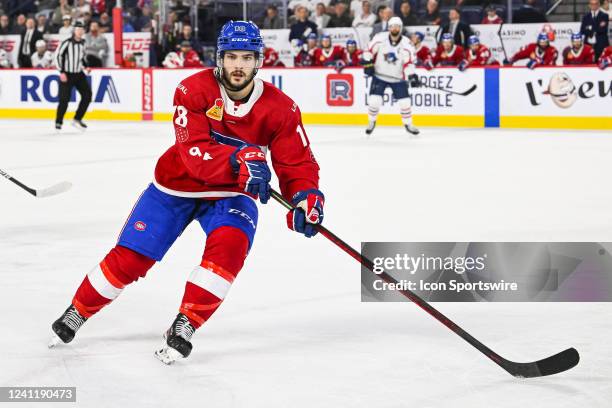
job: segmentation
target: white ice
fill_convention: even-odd
[[[285,210],[273,202],[260,207],[260,222],[253,250],[223,306],[195,336],[192,357],[169,367],[154,359],[153,352],[161,343],[161,335],[176,315],[187,275],[200,259],[206,237],[195,222],[149,275],[126,289],[115,302],[86,323],[72,344],[47,350],[51,322],[62,313],[82,279],[115,243],[116,237],[136,199],[150,181],[157,156],[173,141],[171,126],[158,123],[91,123],[88,132],[69,131],[57,136],[47,121],[0,121],[0,167],[27,184],[40,188],[65,180],[75,185],[68,193],[37,200],[6,180],[0,180],[0,386],[76,386],[78,407],[477,407],[608,407],[612,396],[612,303],[438,303],[439,309],[506,358],[518,361],[537,360],[574,345],[583,357],[578,367],[557,376],[525,380],[514,379],[412,303],[360,303],[359,264],[321,237],[308,240],[285,228]],[[326,194],[326,226],[358,248],[361,241],[612,241],[612,135],[601,132],[544,131],[423,128],[420,139],[410,140],[401,128],[378,128],[369,140],[359,127],[306,127],[321,168],[321,188]]]

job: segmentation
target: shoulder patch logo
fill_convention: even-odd
[[[214,104],[211,108],[206,111],[206,116],[210,118],[215,120],[220,121],[222,120],[223,112],[223,101],[221,98],[217,98],[214,103]]]

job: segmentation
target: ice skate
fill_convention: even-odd
[[[81,131],[82,132],[83,132],[87,129],[87,125],[81,120],[75,120],[72,122],[72,126]]]
[[[419,134],[420,133],[419,129],[414,126],[411,124],[405,124],[404,126],[407,132],[411,133],[410,134],[415,136]]]
[[[165,343],[163,347],[155,352],[155,357],[165,364],[170,365],[179,359],[188,357],[192,350],[192,344],[190,340],[195,330],[185,315],[179,313],[170,328],[165,332],[164,337]]]
[[[368,125],[365,131],[366,135],[371,135],[376,125],[376,121],[369,121]]]
[[[61,342],[66,343],[70,343],[79,329],[88,319],[82,316],[81,316],[74,306],[70,305],[66,310],[61,317],[56,320],[52,325],[52,329],[54,334],[48,345],[49,348],[54,347]]]

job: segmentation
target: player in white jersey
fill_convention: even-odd
[[[420,87],[420,82],[415,72],[416,53],[414,47],[408,38],[402,35],[403,23],[399,17],[394,17],[389,20],[388,27],[389,31],[376,34],[372,39],[363,58],[364,73],[372,77],[368,100],[368,112],[369,122],[366,131],[368,135],[372,133],[376,124],[376,119],[383,101],[383,96],[386,88],[391,87],[394,97],[398,102],[402,121],[406,130],[415,136],[420,132],[412,123],[412,115],[411,102],[408,92],[408,81],[411,87]]]
[[[47,43],[43,40],[38,40],[36,43],[36,52],[32,53],[31,59],[32,67],[37,68],[51,68],[53,65],[53,54],[47,50]]]

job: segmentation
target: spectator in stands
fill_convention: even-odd
[[[609,0],[604,0],[601,5],[600,10],[605,13],[609,16],[611,11],[610,4]]]
[[[434,0],[428,0],[426,6],[426,11],[422,19],[426,25],[439,25],[441,21],[439,10],[439,6],[438,1]]]
[[[111,32],[112,34],[113,29],[111,20],[109,15],[107,12],[103,12],[100,16],[99,21],[99,25],[100,33],[104,34],[105,33]]]
[[[106,12],[106,4],[105,0],[90,0],[91,7],[93,16],[95,17],[99,17],[103,14],[102,13]]]
[[[358,15],[356,14],[353,20],[352,26],[356,28],[359,27],[373,27],[376,20],[376,16],[372,13],[371,8],[371,4],[369,0],[364,0],[361,4],[362,9]]]
[[[329,22],[327,26],[331,28],[346,27],[351,27],[352,22],[352,18],[351,18],[349,13],[347,4],[338,1],[334,7],[334,14],[332,14]]]
[[[421,25],[421,20],[415,15],[417,14],[412,13],[412,8],[410,2],[407,0],[403,0],[400,6],[400,14],[399,16],[402,21],[404,26],[410,26]]]
[[[36,51],[31,56],[31,63],[33,68],[49,68],[53,67],[53,53],[47,50],[47,45],[45,41],[41,39],[36,42]]]
[[[584,34],[586,39],[586,42],[593,47],[595,54],[595,60],[598,60],[601,54],[606,47],[610,45],[608,36],[609,16],[601,10],[599,0],[589,0],[589,12],[583,16],[581,24],[580,32]]]
[[[494,4],[489,4],[486,9],[486,15],[483,19],[481,23],[482,24],[503,24],[503,19],[497,14],[497,10]]]
[[[324,3],[318,3],[316,7],[315,12],[311,16],[309,20],[316,24],[319,29],[328,27],[329,23],[331,17],[326,13],[326,8]]]
[[[197,53],[198,55],[201,53],[202,49],[201,45],[199,41],[193,34],[193,29],[191,25],[185,24],[183,26],[181,35],[177,39],[177,43],[182,47],[185,42],[188,42],[190,45],[190,50]]]
[[[266,16],[263,22],[263,29],[280,29],[283,27],[283,23],[280,18],[278,14],[278,10],[275,5],[271,4],[266,7]]]
[[[441,27],[441,30],[439,30],[439,35],[443,35],[445,33],[449,33],[453,38],[455,44],[459,45],[465,49],[467,49],[469,36],[473,35],[469,25],[460,21],[460,10],[457,8],[452,8],[449,12],[449,22]]]
[[[513,23],[538,23],[547,22],[547,20],[543,13],[536,9],[535,6],[536,0],[523,0],[524,2],[520,9],[515,12],[513,16]]]
[[[70,15],[64,15],[62,19],[63,23],[63,25],[59,30],[58,32],[60,35],[68,37],[72,35],[73,31],[72,23],[72,19]]]
[[[76,8],[76,16],[79,17],[86,13],[91,13],[92,12],[90,4],[88,3],[84,0],[78,0]]]
[[[12,33],[12,31],[10,25],[10,21],[8,15],[1,15],[0,18],[0,35],[8,35]]]
[[[147,27],[150,27],[152,19],[152,11],[150,7],[144,6],[139,13],[136,14],[132,20],[132,24],[135,30],[139,32],[145,31]]]
[[[87,65],[90,67],[101,67],[105,66],[105,61],[108,54],[108,44],[106,39],[100,32],[98,22],[92,20],[89,33],[84,36],[85,42],[85,50]]]
[[[389,19],[393,16],[393,12],[391,8],[387,6],[383,6],[383,9],[379,8],[379,15],[381,22],[374,24],[370,37],[370,39],[374,37],[377,33],[389,30],[388,29],[388,23]]]
[[[349,12],[352,17],[355,18],[361,15],[363,8],[362,9],[363,2],[366,0],[352,0],[350,3],[349,8]]]
[[[12,28],[12,34],[21,35],[26,31],[26,19],[25,15],[21,14],[20,13],[17,17],[16,21]]]
[[[36,42],[42,39],[42,35],[36,28],[36,24],[33,18],[28,18],[26,22],[26,29],[23,33],[21,37],[20,52],[19,50],[18,61],[19,67],[24,68],[28,68],[32,67],[31,60],[31,54],[35,51],[36,47]]]
[[[295,11],[296,21],[290,28],[289,40],[298,39],[305,39],[309,34],[317,32],[317,25],[307,19],[308,15],[308,10],[303,6],[298,6]]]
[[[38,5],[38,12],[41,12],[47,10],[53,10],[56,6],[58,2],[56,1],[58,0],[39,0],[37,1]]]
[[[91,13],[87,12],[84,12],[78,20],[79,21],[83,24],[86,32],[88,32],[90,24],[92,20],[92,16]]]
[[[47,17],[45,14],[39,14],[37,18],[37,24],[36,29],[43,35],[50,33],[50,28],[48,24]]]
[[[55,9],[53,14],[52,25],[59,29],[63,24],[63,20],[64,16],[68,15],[68,16],[72,17],[74,9],[68,4],[68,0],[60,0],[59,5]]]

